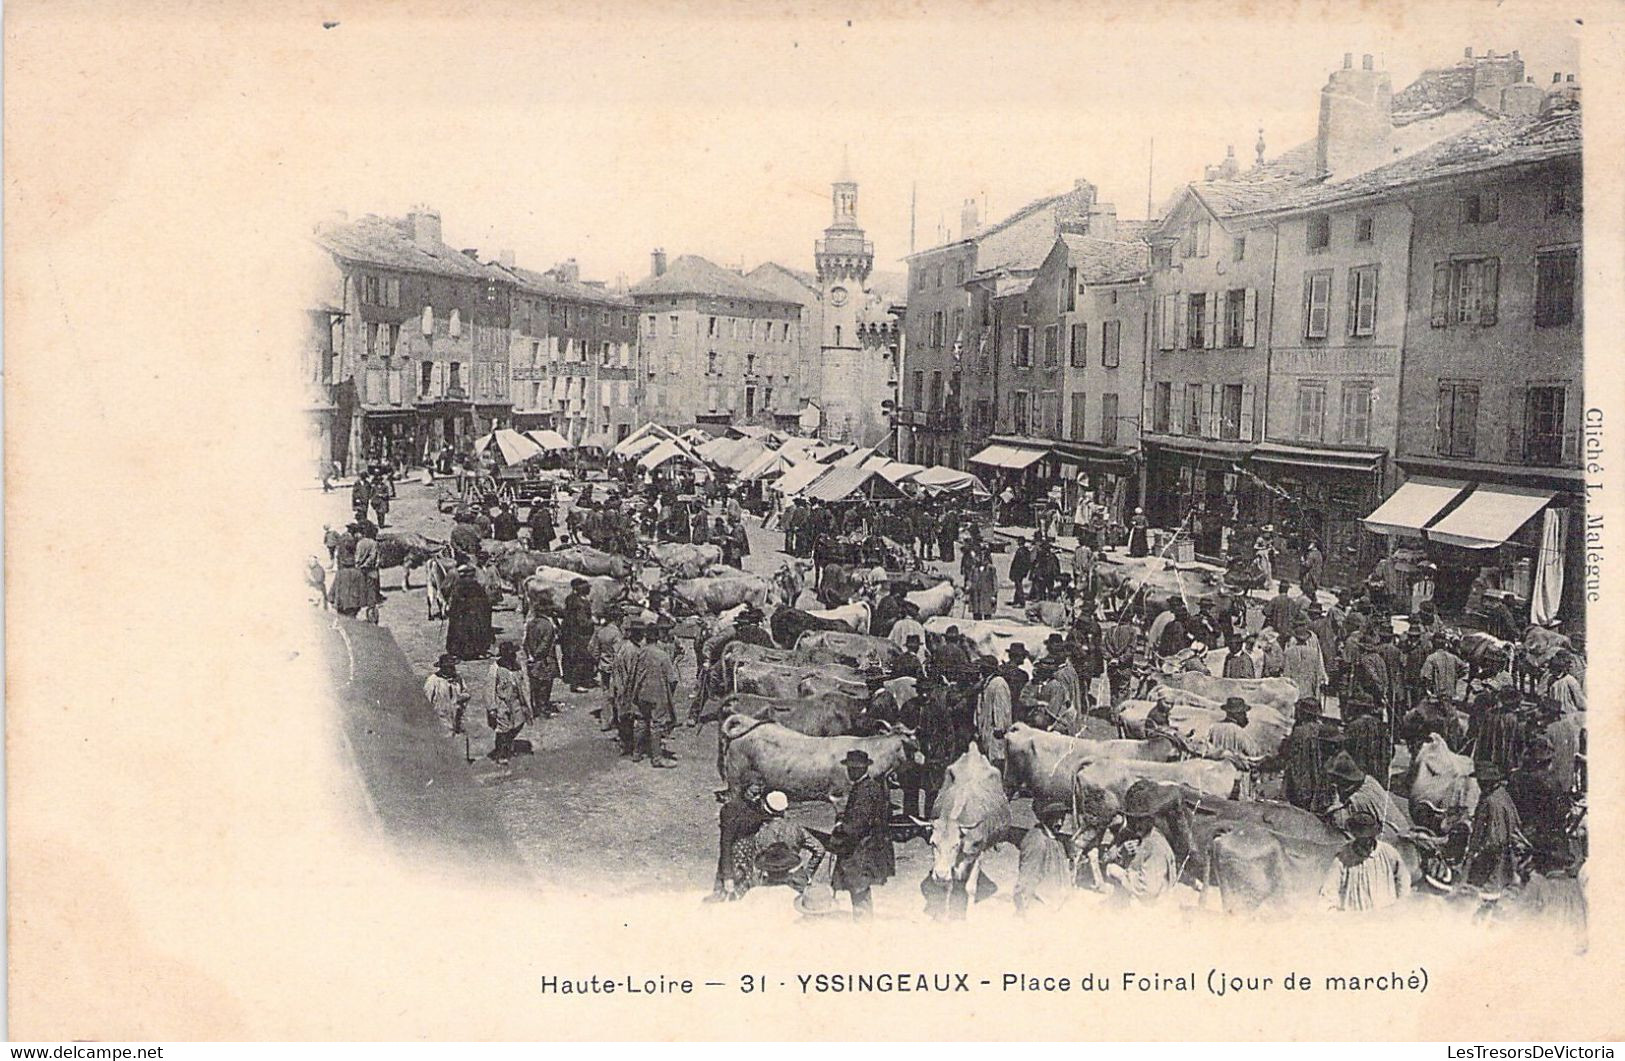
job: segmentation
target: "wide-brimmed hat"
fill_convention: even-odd
[[[774,875],[782,875],[795,869],[800,865],[801,857],[784,842],[774,842],[762,849],[756,856],[755,862],[758,869],[767,874]]]
[[[1330,762],[1326,768],[1327,773],[1333,777],[1352,782],[1361,782],[1367,777],[1365,773],[1347,751],[1340,751]]]
[[[1013,659],[1018,658],[1026,658],[1029,654],[1025,645],[1020,642],[1013,642],[1007,649],[1008,656]]]
[[[807,887],[793,902],[794,908],[800,913],[806,916],[817,917],[827,916],[840,913],[836,903],[834,890],[829,884],[815,883]]]
[[[1244,722],[1248,715],[1248,705],[1242,697],[1232,696],[1226,698],[1222,706],[1223,711],[1227,717],[1240,717]]]
[[[1346,829],[1355,838],[1369,839],[1377,837],[1381,830],[1381,823],[1376,816],[1368,811],[1356,810],[1347,818]]]
[[[590,588],[591,583],[585,578],[576,577],[569,582],[572,589],[583,588]]]
[[[1065,816],[1071,809],[1070,803],[1064,800],[1049,800],[1043,802],[1036,808],[1035,815],[1040,822],[1045,822]]]
[[[873,764],[872,758],[865,752],[862,749],[854,748],[849,750],[842,760],[843,765],[859,765],[867,767]]]
[[[1174,803],[1178,798],[1177,791],[1170,786],[1166,787],[1154,782],[1143,779],[1134,783],[1128,790],[1123,799],[1123,812],[1126,817],[1135,818],[1153,817]]]
[[[499,643],[498,648],[498,659],[504,661],[513,661],[517,659],[518,646],[517,643],[511,640],[504,640]]]
[[[455,667],[459,661],[458,657],[450,653],[442,653],[436,661],[436,669],[445,669],[449,667]]]

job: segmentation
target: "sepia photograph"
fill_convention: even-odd
[[[1584,115],[1619,95],[1617,9],[1510,5],[888,5],[302,8],[122,11],[31,3],[8,18],[8,146],[46,151],[8,166],[8,619],[8,770],[14,1035],[35,1039],[845,1038],[864,1031],[827,1022],[890,1009],[903,1023],[873,1037],[1597,1040],[1621,1035],[1597,993],[1618,980],[1618,931],[1592,881],[1589,697],[1604,697],[1598,748],[1619,750],[1607,660],[1588,682],[1593,631],[1605,635],[1606,378],[1587,371],[1586,326],[1619,314],[1616,133]],[[140,347],[86,354],[91,404],[69,412],[45,329],[87,352],[122,334]],[[84,760],[47,751],[65,710],[86,712]],[[1600,801],[1598,860],[1617,884],[1618,815]],[[169,240],[96,302],[98,258],[135,262]],[[80,987],[106,978],[122,985],[87,1009]],[[105,948],[81,934],[116,902]],[[376,970],[413,965],[385,998]]]

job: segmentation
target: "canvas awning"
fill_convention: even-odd
[[[859,496],[889,498],[902,497],[901,491],[894,485],[874,470],[849,467],[834,467],[802,491],[802,495],[812,499],[833,502]]]
[[[1498,547],[1551,501],[1556,494],[1552,491],[1517,486],[1480,484],[1459,506],[1427,530],[1428,540],[1475,549]]]
[[[657,443],[662,436],[662,429],[651,421],[646,423],[614,446],[610,452],[620,456],[630,456],[647,449],[654,443],[645,444],[644,440],[653,437]]]
[[[769,489],[775,490],[788,497],[795,496],[820,477],[831,470],[829,466],[813,462],[807,462],[795,466],[787,471],[777,480],[769,485]]]
[[[610,449],[614,442],[612,435],[607,431],[600,431],[582,440],[581,444],[582,448],[594,448],[604,450]]]
[[[924,469],[914,474],[912,479],[914,483],[933,491],[957,491],[970,489],[978,496],[991,496],[991,492],[979,478],[971,473],[938,465]]]
[[[538,444],[519,432],[509,429],[502,429],[481,437],[475,443],[475,452],[484,453],[494,445],[504,464],[512,466],[540,455],[543,451]]]
[[[1257,446],[1250,455],[1254,461],[1291,465],[1366,472],[1374,470],[1381,461],[1383,455],[1380,451],[1337,449],[1290,445],[1266,442]]]
[[[1017,470],[1025,469],[1047,456],[1048,450],[1022,448],[1000,444],[994,444],[988,446],[970,458],[970,463],[980,464]]]
[[[527,436],[545,451],[566,450],[572,448],[568,440],[555,430],[550,428],[527,432]]]
[[[752,481],[779,475],[795,466],[795,462],[782,451],[765,450],[752,461],[738,471],[738,478],[742,481]]]
[[[730,451],[722,458],[717,463],[736,472],[752,463],[760,456],[767,451],[768,447],[761,442],[753,439],[740,440],[744,443]]]
[[[684,457],[688,455],[684,448],[672,440],[663,440],[642,456],[638,462],[639,466],[648,469],[653,469],[676,457]]]
[[[698,447],[695,452],[704,460],[709,461],[715,460],[738,444],[740,440],[736,438],[716,437]]]
[[[832,463],[836,466],[856,468],[862,466],[875,452],[873,447],[865,447],[854,451],[839,458]]]
[[[632,457],[644,454],[667,441],[655,434],[649,434],[629,443],[626,439],[612,451],[623,457]]]
[[[1368,529],[1378,533],[1420,537],[1422,530],[1469,486],[1466,482],[1417,476],[1409,479],[1362,521]]]

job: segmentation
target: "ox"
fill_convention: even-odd
[[[944,581],[930,588],[905,593],[905,600],[915,605],[919,610],[919,617],[921,621],[934,617],[951,615],[956,598],[956,588],[952,581]]]
[[[848,628],[860,634],[868,634],[871,628],[872,611],[870,606],[866,601],[856,600],[846,604],[823,610],[813,610],[806,613],[812,617],[841,622]]]
[[[675,578],[696,578],[701,576],[710,565],[720,563],[723,555],[720,547],[711,543],[697,544],[670,542],[650,546],[648,551],[651,559],[664,571]]]
[[[787,648],[795,646],[800,638],[809,631],[853,631],[853,627],[843,621],[830,619],[788,606],[780,606],[773,612],[769,627],[775,642]]]
[[[609,605],[628,600],[627,587],[615,579],[604,576],[582,576],[570,571],[548,567],[540,567],[523,583],[521,596],[524,612],[528,616],[543,596],[550,597],[558,608],[562,607],[571,590],[571,583],[577,579],[585,579],[589,585],[589,597],[593,615],[601,615]]]
[[[934,853],[930,881],[946,890],[946,914],[949,919],[963,919],[969,902],[969,882],[977,875],[983,854],[1008,837],[1012,825],[1011,810],[999,770],[983,754],[974,741],[946,770],[944,781],[936,797],[937,816],[931,824],[930,841]]]
[[[386,531],[379,534],[377,538],[379,572],[397,567],[402,568],[402,588],[409,590],[411,573],[425,563],[445,545],[415,532],[403,531]],[[336,551],[341,535],[330,528],[324,528],[324,543],[331,557]]]
[[[856,667],[860,666],[867,660],[876,660],[889,671],[896,660],[906,653],[903,648],[887,639],[864,634],[838,631],[806,632],[795,644],[796,658],[811,663],[833,663]]]
[[[1025,613],[1028,619],[1033,622],[1056,628],[1063,628],[1070,623],[1071,610],[1068,604],[1062,601],[1035,601],[1027,604]]]
[[[1006,771],[1009,782],[1015,786],[1024,786],[1035,800],[1064,799],[1072,796],[1072,777],[1084,763],[1102,759],[1128,759],[1167,763],[1177,757],[1179,751],[1170,739],[1160,736],[1139,740],[1091,740],[1037,729],[1022,723],[1014,723],[1006,733]]]
[[[686,606],[690,611],[717,614],[747,602],[761,609],[771,600],[772,586],[768,581],[753,575],[725,578],[701,578],[677,580],[670,584],[672,604]]]
[[[797,699],[782,699],[737,693],[726,696],[720,703],[719,724],[737,713],[774,723],[807,736],[828,737],[858,734],[867,729],[863,724],[865,703],[847,697],[833,694]],[[727,743],[724,725],[718,724],[716,768],[719,776],[724,776],[724,759]]]
[[[607,576],[624,580],[631,572],[631,564],[625,557],[586,546],[574,546],[567,548],[535,553],[541,565],[571,571],[581,575],[594,576]]]
[[[1167,718],[1161,725],[1190,748],[1199,749],[1206,747],[1209,728],[1226,717],[1219,704],[1177,689],[1160,687],[1153,692],[1154,699],[1128,699],[1120,705],[1119,718],[1124,731],[1131,736],[1147,736],[1153,734],[1152,715],[1160,704],[1168,704]],[[1290,720],[1273,706],[1248,706],[1248,721],[1243,731],[1259,749],[1262,757],[1267,759],[1276,755],[1290,730]]]
[[[1297,686],[1289,679],[1281,677],[1251,679],[1219,678],[1203,673],[1187,671],[1163,676],[1160,683],[1171,689],[1182,690],[1201,698],[1202,706],[1221,705],[1229,696],[1241,697],[1251,707],[1272,707],[1290,719],[1299,696]]]
[[[736,713],[723,722],[724,752],[724,776],[730,793],[739,797],[754,778],[796,800],[816,800],[844,796],[850,791],[850,782],[841,760],[852,750],[861,750],[872,759],[867,776],[881,779],[917,755],[917,745],[911,733],[899,733],[868,737],[812,737],[773,723]]]
[[[451,591],[456,579],[456,566],[452,556],[445,554],[431,557],[426,566],[425,591],[428,619],[448,618],[449,599]]]
[[[733,691],[784,699],[790,699],[836,693],[859,699],[867,699],[868,685],[850,668],[827,665],[812,666],[740,659],[732,664]]]
[[[924,623],[927,633],[942,636],[949,626],[958,625],[961,634],[969,640],[978,654],[1004,659],[1009,646],[1014,643],[1022,643],[1034,657],[1042,656],[1047,638],[1058,631],[1050,627],[992,620],[952,619],[946,616],[935,616]]]

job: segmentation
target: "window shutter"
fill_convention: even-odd
[[[1170,383],[1169,388],[1168,419],[1167,432],[1172,435],[1180,435],[1184,434],[1185,401],[1184,384]]]
[[[1528,391],[1526,387],[1515,386],[1508,389],[1507,426],[1507,439],[1504,460],[1513,463],[1522,463],[1524,459],[1524,425]]]
[[[623,407],[631,406],[631,398],[630,381],[623,381],[619,382],[619,404]]]
[[[1247,287],[1244,298],[1243,339],[1243,345],[1248,348],[1255,347],[1256,341],[1257,289]]]
[[[421,320],[421,330],[423,335],[432,337],[434,330],[434,318],[432,306],[426,305],[423,310]]]
[[[734,387],[728,387],[726,390],[726,408],[731,412],[735,408],[736,402],[736,391]]]
[[[1435,264],[1433,284],[1431,312],[1431,328],[1443,328],[1447,325],[1449,313],[1452,272],[1451,262],[1442,261]]]
[[[1217,335],[1219,330],[1217,326],[1218,308],[1220,301],[1218,294],[1214,292],[1207,292],[1205,296],[1204,331],[1202,338],[1202,346],[1206,349],[1214,349],[1217,343]]]
[[[1564,423],[1562,429],[1562,449],[1561,460],[1566,465],[1577,465],[1579,461],[1579,431],[1576,423],[1574,403],[1568,400],[1569,395],[1566,387],[1564,393]]]
[[[446,362],[434,361],[431,377],[431,394],[438,396],[445,393],[447,379]]]
[[[1211,438],[1218,438],[1220,433],[1219,425],[1221,406],[1219,384],[1210,384],[1208,388],[1207,397],[1206,422],[1207,426],[1206,437]]]
[[[1439,455],[1449,455],[1453,427],[1450,422],[1452,389],[1448,384],[1440,384],[1438,392],[1436,415],[1436,438],[1435,453]]]
[[[631,344],[628,342],[623,342],[619,344],[620,348],[620,358],[619,362],[622,367],[629,367],[631,362]]]
[[[1348,271],[1347,290],[1347,302],[1346,335],[1351,336],[1358,334],[1357,327],[1359,305],[1360,277],[1358,269],[1352,268]]]
[[[1188,322],[1188,302],[1185,296],[1178,294],[1168,296],[1174,301],[1172,307],[1177,329],[1177,349],[1189,349]]]
[[[453,308],[450,315],[449,322],[449,333],[451,337],[456,338],[461,337],[461,323],[460,312],[457,308]]]
[[[1239,438],[1245,441],[1253,441],[1255,420],[1254,413],[1254,405],[1256,398],[1256,387],[1252,384],[1242,384],[1242,390],[1240,411]]]
[[[1498,322],[1498,287],[1499,259],[1492,258],[1484,260],[1482,268],[1481,297],[1479,313],[1479,325],[1490,326]]]

